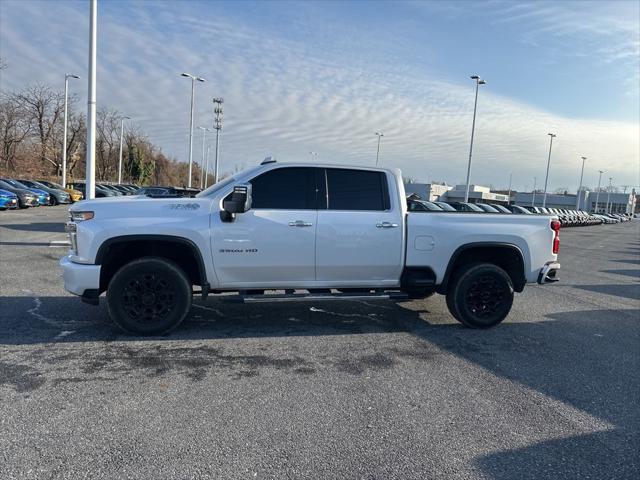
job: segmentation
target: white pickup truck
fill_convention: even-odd
[[[223,298],[245,301],[321,300],[372,297],[424,298],[434,293],[444,294],[451,314],[467,327],[486,328],[502,322],[512,307],[514,292],[521,292],[527,283],[545,283],[557,281],[560,222],[550,216],[447,212],[408,212],[401,172],[396,169],[327,165],[278,163],[267,159],[261,164],[221,181],[192,198],[116,197],[78,202],[71,207],[67,228],[72,248],[60,262],[66,290],[95,305],[101,293],[105,292],[110,316],[124,330],[138,334],[162,334],[176,327],[189,314],[193,293],[210,294],[236,292]]]

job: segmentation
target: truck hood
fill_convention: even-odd
[[[211,199],[207,198],[151,198],[143,196],[118,196],[79,201],[69,208],[69,212],[80,211],[93,211],[96,219],[116,218],[153,217],[161,217],[200,214],[210,211]]]

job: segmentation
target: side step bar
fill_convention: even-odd
[[[341,293],[315,294],[274,294],[252,295],[233,295],[220,297],[224,302],[243,303],[256,303],[279,302],[314,301],[356,300],[401,300],[409,298],[406,294],[398,292],[383,292],[385,293],[373,294],[369,293],[357,294],[349,293],[345,294]]]

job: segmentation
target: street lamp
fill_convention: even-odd
[[[215,161],[214,166],[214,183],[218,183],[218,170],[219,164],[218,160],[219,154],[219,138],[220,130],[222,129],[223,113],[222,105],[224,101],[222,97],[214,97],[212,100],[214,104],[214,112],[215,116],[214,123],[214,128],[216,131]],[[206,187],[206,181],[205,184]]]
[[[550,165],[551,153],[553,139],[558,135],[556,135],[552,133],[547,133],[550,137],[550,142],[547,166],[545,180],[544,192],[542,208],[546,207],[547,188],[548,178]]]
[[[98,7],[97,0],[90,0],[89,52],[87,109],[86,130],[85,185],[85,199],[95,199],[95,172],[96,140],[97,75],[97,11]]]
[[[377,143],[376,165],[377,167],[378,165],[379,157],[380,145],[381,139],[384,135],[382,132],[378,131],[379,132],[375,132],[375,134],[378,138]]]
[[[486,81],[481,79],[478,75],[474,75],[469,78],[476,81],[476,86],[474,107],[472,127],[470,146],[468,165],[467,172],[466,188],[465,195],[465,202],[468,202],[470,185],[470,174],[472,154],[474,136],[476,116],[477,108],[477,104],[479,85],[483,85],[486,84]]]
[[[597,191],[596,198],[595,206],[594,211],[596,213],[598,213],[598,205],[600,190],[602,174],[605,172],[600,170],[599,171],[599,178]]]
[[[67,127],[68,97],[68,79],[71,78],[79,79],[80,77],[74,74],[65,74],[64,101],[64,117],[63,140],[62,163],[62,184],[63,188],[66,188],[66,177],[67,143]]]
[[[609,177],[609,185],[607,193],[607,206],[606,213],[611,213],[610,196],[611,191],[612,187],[612,177]]]
[[[205,82],[204,78],[186,73],[181,73],[181,76],[190,78],[192,82],[191,96],[190,111],[190,125],[189,148],[189,157],[188,180],[188,187],[191,188],[192,184],[192,154],[193,132],[194,108],[194,87],[196,81]]]
[[[200,126],[197,128],[203,131],[202,152],[202,161],[201,170],[204,169],[200,181],[200,187],[202,190],[204,183],[204,179],[208,174],[208,156],[206,157],[207,161],[205,163],[205,149],[206,133],[212,131],[212,130],[202,126]]]
[[[576,210],[579,210],[580,208],[581,193],[583,178],[584,169],[585,161],[588,158],[583,156],[581,157],[582,161],[582,166],[580,180],[578,189],[577,194],[576,206]]]
[[[130,117],[126,116],[122,116],[121,119],[120,145],[119,150],[119,157],[118,180],[118,184],[122,184],[122,162],[123,144],[124,119],[130,119]]]
[[[317,153],[319,152],[310,151],[309,153],[311,157],[312,162],[315,162],[313,161],[317,160],[319,154]]]
[[[510,173],[509,181],[508,196],[508,205],[510,205],[511,194],[512,182],[512,173]]]

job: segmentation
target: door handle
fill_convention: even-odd
[[[295,221],[289,222],[289,226],[294,227],[309,227],[313,225],[311,222],[306,222],[301,220],[297,220]]]
[[[396,223],[387,222],[385,221],[386,222],[381,222],[376,224],[376,227],[379,228],[397,228],[399,225]]]

